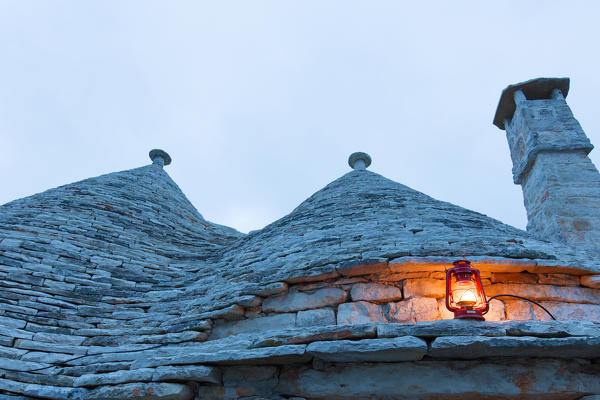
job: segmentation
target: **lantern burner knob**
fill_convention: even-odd
[[[154,149],[149,152],[149,156],[152,161],[153,164],[158,166],[162,168],[162,167],[170,164],[172,160],[168,153],[163,150],[159,149]]]
[[[370,156],[366,153],[362,152],[355,152],[350,155],[348,161],[348,165],[355,170],[364,170],[370,166],[372,160]]]

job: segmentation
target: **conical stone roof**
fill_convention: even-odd
[[[54,189],[0,206],[0,262],[19,275],[19,268],[50,269],[53,274],[43,284],[57,285],[77,296],[87,296],[88,300],[144,292],[168,291],[164,296],[158,296],[149,311],[179,315],[208,312],[236,303],[242,297],[269,283],[332,275],[349,263],[428,257],[516,259],[540,261],[545,265],[564,265],[595,271],[596,265],[591,258],[582,258],[571,248],[535,239],[527,233],[481,214],[431,197],[364,169],[353,170],[318,191],[288,215],[258,231],[244,235],[232,229],[205,221],[163,169],[157,164],[105,175]],[[53,277],[69,284],[53,283]]]
[[[218,385],[220,372],[212,364],[301,363],[312,359],[306,343],[348,337],[356,339],[374,338],[378,326],[299,326],[273,337],[268,331],[263,338],[245,334],[216,340],[208,334],[232,320],[258,324],[264,332],[274,328],[245,317],[264,300],[298,289],[286,284],[338,276],[354,263],[378,262],[388,268],[396,261],[431,257],[523,260],[530,265],[560,265],[598,273],[596,259],[583,257],[571,248],[538,240],[525,232],[475,212],[437,200],[364,169],[370,160],[363,156],[362,169],[353,170],[315,193],[288,215],[258,231],[246,235],[203,219],[159,164],[97,177],[54,189],[0,206],[0,371],[0,391],[49,398],[137,398],[135,390],[182,389],[181,399],[195,396],[188,387],[171,381],[202,370],[207,376],[191,379]],[[274,321],[295,321],[295,312],[273,315]],[[285,335],[292,335],[296,345],[286,345]],[[439,325],[445,337],[449,325]],[[422,340],[423,353],[430,347]],[[411,269],[418,263],[404,262]],[[128,382],[137,382],[134,391]]]
[[[422,193],[367,170],[353,170],[312,195],[288,215],[258,231],[254,231],[227,247],[213,260],[199,269],[198,285],[212,289],[194,300],[194,304],[224,304],[218,299],[231,298],[232,293],[243,293],[247,286],[259,287],[277,281],[291,282],[303,279],[333,277],[347,265],[363,261],[369,263],[380,261],[389,262],[438,257],[451,261],[458,258],[504,260],[507,265],[520,260],[514,267],[514,273],[538,264],[551,266],[558,265],[597,271],[594,257],[579,255],[570,247],[537,239],[526,232],[479,213],[445,202],[434,199]]]
[[[31,264],[41,263],[71,271],[72,276],[97,282],[117,282],[121,279],[123,288],[144,284],[163,284],[170,286],[177,280],[185,280],[186,272],[180,265],[186,261],[205,259],[243,235],[233,229],[207,222],[193,206],[161,166],[153,164],[139,168],[100,176],[60,187],[0,206],[0,246],[4,250],[0,255],[0,263],[19,268],[25,262]]]

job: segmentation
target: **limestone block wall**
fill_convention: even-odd
[[[229,315],[225,318],[214,318],[209,340],[222,338],[241,333],[257,333],[265,330],[298,327],[371,323],[412,323],[453,318],[453,314],[445,307],[445,273],[437,272],[406,272],[402,273],[384,272],[351,277],[340,277],[312,282],[301,282],[293,284],[280,283],[277,292],[263,297],[255,295],[249,296],[243,304],[238,304],[239,310],[235,316]],[[482,283],[488,297],[503,294],[519,295],[538,302],[550,311],[557,320],[571,320],[600,322],[600,292],[594,279],[590,277],[560,273],[530,273],[484,272],[482,274]],[[527,301],[508,297],[491,300],[489,312],[485,315],[486,321],[523,320],[549,321],[551,317],[542,309]]]
[[[169,400],[214,399],[278,400],[289,399],[354,399],[393,398],[421,400],[428,399],[582,399],[585,395],[600,394],[600,325],[588,322],[532,321],[487,322],[456,320],[446,320],[410,324],[367,324],[335,325],[273,330],[250,335],[242,335],[182,346],[168,346],[116,352],[89,352],[85,356],[67,361],[68,366],[59,374],[43,375],[8,371],[0,373],[0,398],[9,398],[16,394],[37,398],[96,400],[102,399]]]

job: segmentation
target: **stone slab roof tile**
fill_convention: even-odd
[[[570,247],[540,240],[523,231],[476,212],[445,202],[440,201],[369,171],[354,170],[331,183],[311,196],[288,215],[260,230],[252,232],[224,249],[212,267],[216,275],[230,282],[239,282],[238,277],[244,277],[244,282],[262,282],[287,281],[300,276],[318,275],[334,271],[347,261],[371,258],[395,259],[401,257],[478,257],[484,259],[508,259],[541,260],[540,262],[571,264],[597,272],[596,259],[586,265],[582,261],[583,257]]]

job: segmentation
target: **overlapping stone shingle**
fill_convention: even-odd
[[[172,382],[190,380],[209,385],[221,385],[221,371],[229,371],[227,365],[280,364],[332,361],[360,361],[387,362],[447,355],[463,346],[494,346],[509,355],[518,354],[518,345],[529,339],[485,339],[512,333],[516,336],[554,335],[557,329],[564,337],[588,336],[593,327],[539,328],[534,325],[481,325],[477,328],[454,323],[355,325],[361,322],[420,321],[426,315],[418,308],[427,302],[437,318],[437,300],[425,296],[440,297],[439,277],[418,276],[405,266],[424,265],[423,272],[439,267],[447,259],[467,254],[474,260],[499,264],[516,272],[541,265],[598,273],[598,260],[567,247],[548,243],[480,214],[437,200],[371,172],[355,169],[311,196],[290,214],[260,230],[247,235],[204,220],[160,166],[150,165],[63,186],[0,206],[0,392],[36,397],[93,399],[106,397],[174,399],[193,398],[191,386]],[[410,282],[403,287],[369,283],[362,277],[365,273],[389,277],[403,275]],[[577,356],[585,353],[581,338],[550,343]],[[572,287],[559,293],[579,293],[582,302],[594,303],[595,290]],[[425,341],[416,337],[438,340],[439,349],[431,352]],[[482,338],[478,343],[466,343],[464,337],[472,334]],[[434,282],[430,291],[417,283],[427,280]],[[281,388],[289,388],[288,373],[284,373]],[[400,305],[392,302],[411,297]],[[205,391],[218,394],[219,387]],[[335,288],[323,283],[335,281]]]

